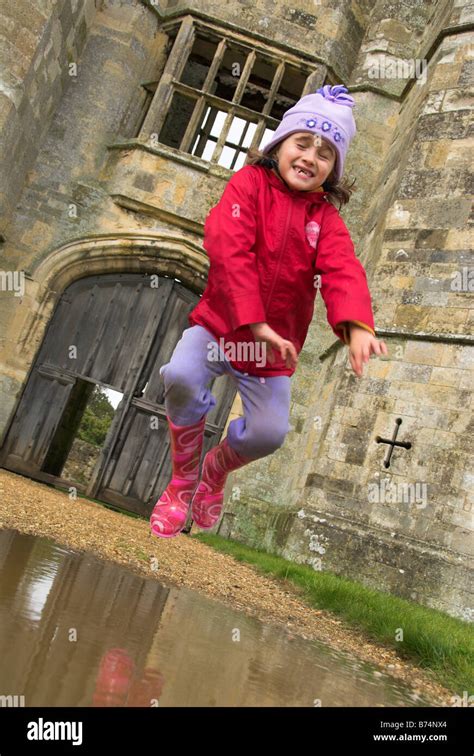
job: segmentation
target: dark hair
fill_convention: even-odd
[[[355,179],[349,185],[344,175],[338,182],[333,170],[326,180],[322,185],[323,190],[328,192],[327,198],[335,207],[337,202],[339,202],[339,211],[341,206],[349,202],[350,196],[357,189],[353,189],[355,183]],[[249,149],[246,158],[245,165],[261,165],[268,168],[274,168],[279,175],[278,163],[274,156],[277,146],[275,146],[267,155],[257,149]]]

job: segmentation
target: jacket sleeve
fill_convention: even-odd
[[[342,323],[341,326],[343,330],[344,338],[346,344],[350,344],[350,332],[348,328],[346,323]],[[349,323],[353,323],[363,328],[368,331],[374,336],[376,335],[374,330],[367,325],[358,321],[348,321]]]
[[[244,167],[231,176],[217,205],[212,208],[206,219],[203,245],[210,259],[210,268],[209,275],[213,277],[213,283],[223,294],[222,301],[228,312],[229,319],[233,329],[252,323],[266,321],[265,309],[262,301],[256,255],[254,247],[256,239],[257,187],[255,180],[250,171]]]
[[[365,270],[355,254],[354,246],[348,230],[338,211],[333,205],[329,204],[325,214],[318,242],[315,266],[316,273],[320,275],[320,284],[321,292],[326,308],[328,322],[336,336],[346,344],[350,343],[347,329],[346,322],[352,322],[366,329],[375,335],[371,299]]]

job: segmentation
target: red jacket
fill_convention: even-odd
[[[337,209],[326,200],[327,192],[321,189],[311,192],[292,190],[270,169],[260,165],[245,165],[230,178],[217,205],[211,209],[205,221],[203,245],[211,259],[207,285],[198,304],[187,317],[190,325],[202,325],[211,332],[236,370],[256,376],[292,375],[296,368],[287,368],[279,350],[274,348],[275,363],[260,358],[249,323],[266,322],[282,337],[293,342],[298,354],[302,350],[313,315],[315,298],[319,287],[327,310],[327,319],[334,333],[345,343],[349,343],[343,321],[353,321],[374,333],[374,321],[365,270],[355,255],[353,242]]]

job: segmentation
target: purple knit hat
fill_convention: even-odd
[[[328,140],[335,148],[337,157],[334,171],[339,181],[342,177],[345,157],[350,143],[356,132],[356,126],[352,111],[355,104],[354,99],[349,95],[346,87],[342,85],[331,86],[326,84],[314,93],[305,95],[291,108],[284,113],[282,120],[268,143],[262,148],[262,152],[267,154],[281,141],[292,134],[301,131],[308,131],[314,134],[318,134]]]

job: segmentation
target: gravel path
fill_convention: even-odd
[[[0,529],[12,528],[24,533],[47,537],[76,551],[88,551],[100,557],[127,567],[134,572],[169,586],[186,586],[251,615],[266,623],[285,627],[289,635],[322,641],[332,648],[351,653],[358,658],[378,666],[380,670],[404,682],[434,706],[452,706],[451,696],[455,693],[431,681],[426,672],[399,657],[396,651],[372,641],[330,612],[309,607],[300,598],[298,588],[287,581],[260,575],[250,566],[239,562],[186,535],[170,539],[159,539],[151,535],[148,521],[128,517],[85,499],[72,500],[62,491],[0,468]],[[201,532],[193,526],[192,532]]]

